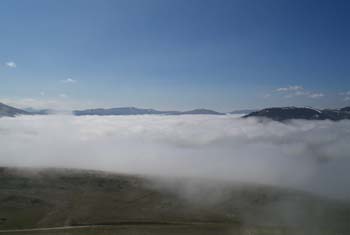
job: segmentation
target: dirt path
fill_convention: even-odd
[[[0,230],[0,233],[8,233],[25,232],[29,232],[42,231],[59,230],[77,229],[84,228],[94,228],[99,226],[91,225],[87,225],[85,226],[68,226],[60,227],[42,228],[24,229],[20,229],[4,230]]]
[[[86,225],[64,226],[60,227],[42,228],[22,229],[18,229],[0,230],[0,233],[13,233],[26,232],[47,231],[64,230],[68,230],[86,228],[99,228],[109,226],[179,226],[200,225],[218,225],[223,224],[225,223],[205,222],[187,222],[189,223],[183,222],[167,222],[147,221],[121,221],[123,222],[119,222],[107,224]]]

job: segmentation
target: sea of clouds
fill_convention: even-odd
[[[233,115],[217,116],[194,115],[172,116],[143,115],[137,116],[91,116],[50,115],[46,116],[21,116],[14,118],[0,118],[0,166],[62,167],[105,170],[122,173],[143,174],[172,177],[177,176],[204,178],[237,182],[248,182],[297,188],[329,196],[350,199],[349,171],[350,163],[350,121],[305,121],[297,120],[286,123],[271,121],[262,122],[255,119],[243,119]]]

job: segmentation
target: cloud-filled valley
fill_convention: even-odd
[[[62,167],[92,169],[126,173],[192,177],[268,184],[305,190],[333,197],[350,198],[350,191],[348,186],[350,155],[350,121],[294,121],[287,123],[273,122],[259,122],[254,119],[242,119],[232,115],[218,116],[156,116],[90,116],[78,117],[67,115],[50,115],[46,116],[21,116],[14,118],[0,118],[0,165],[9,166],[54,167]]]

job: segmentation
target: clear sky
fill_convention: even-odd
[[[109,0],[45,0],[41,1],[1,0],[0,5],[0,101],[25,106],[57,108],[134,106],[147,108],[170,109],[210,108],[220,111],[230,111],[234,109],[292,105],[309,105],[317,107],[338,107],[350,105],[350,1],[346,0],[181,0]]]

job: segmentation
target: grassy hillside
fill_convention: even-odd
[[[295,230],[300,234],[350,234],[350,208],[348,204],[294,191],[263,186],[249,185],[237,185],[214,182],[192,181],[183,179],[177,180],[152,180],[141,177],[103,173],[103,172],[54,169],[39,170],[0,168],[0,230],[93,225],[98,227],[84,228],[77,228],[67,231],[49,231],[26,232],[23,234],[53,234],[57,235],[96,234],[116,234],[217,234],[210,232],[218,231],[222,234],[293,234]]]

